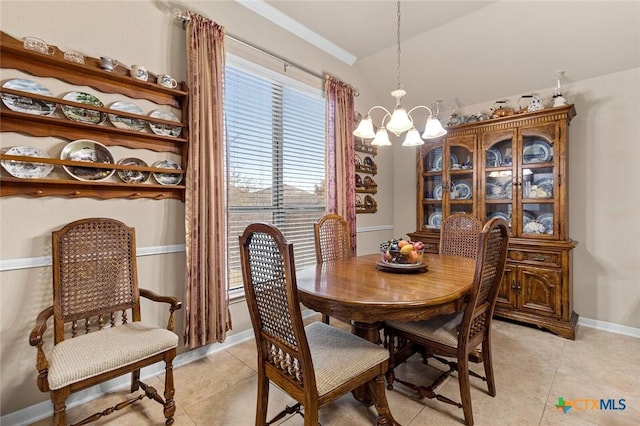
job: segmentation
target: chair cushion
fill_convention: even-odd
[[[178,343],[178,335],[166,329],[137,322],[114,327],[68,339],[55,345],[49,357],[49,365],[48,380],[50,389],[54,390],[136,362],[176,347]]]
[[[306,327],[305,330],[311,353],[318,392],[320,396],[324,395],[367,370],[387,360],[389,355],[386,349],[354,335],[321,322],[315,322]]]
[[[439,316],[429,320],[410,322],[405,322],[387,321],[386,325],[393,328],[406,332],[427,340],[435,341],[453,348],[457,347],[458,341],[458,329],[462,321],[463,316],[463,312],[458,312]]]

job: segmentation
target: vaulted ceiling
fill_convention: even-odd
[[[408,94],[405,99],[411,104],[432,102],[441,98],[448,104],[457,103],[459,107],[515,94],[526,94],[539,91],[541,96],[549,96],[555,81],[554,72],[564,69],[568,83],[633,68],[640,67],[640,1],[402,1],[401,7],[401,82]],[[393,101],[388,92],[396,88],[396,1],[329,1],[235,0],[243,5],[347,63],[359,69],[378,99],[387,99],[391,107]]]

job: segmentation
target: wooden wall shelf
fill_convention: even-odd
[[[180,122],[171,121],[117,110],[117,115],[155,123],[183,127],[179,137],[166,136],[147,131],[138,131],[118,128],[105,123],[95,124],[72,121],[64,117],[29,114],[11,110],[3,104],[0,113],[0,132],[15,132],[36,138],[45,137],[54,137],[70,141],[78,139],[90,139],[108,146],[119,146],[133,150],[140,149],[177,154],[182,158],[182,170],[170,170],[172,174],[185,174],[188,143],[188,94],[185,82],[180,83],[176,90],[156,84],[156,75],[150,74],[149,81],[137,80],[129,75],[128,69],[121,65],[111,72],[101,69],[97,58],[85,57],[85,63],[81,64],[65,60],[62,51],[56,47],[53,56],[25,49],[22,42],[0,31],[0,54],[2,58],[1,68],[13,69],[38,77],[54,78],[73,85],[90,87],[100,92],[123,95],[129,98],[146,100],[162,106],[180,109]],[[1,176],[0,196],[20,196],[41,197],[46,196],[81,197],[92,197],[102,199],[123,198],[178,199],[184,201],[185,185],[162,185],[149,182],[136,184],[113,181],[81,181],[72,179],[54,178],[27,179]],[[169,173],[168,169],[138,166],[71,161],[51,158],[25,157],[0,154],[0,161],[21,161],[52,164],[56,167],[76,166],[117,170],[130,170],[154,173]],[[114,114],[113,109],[65,100],[61,98],[20,91],[2,87],[0,91],[4,95],[14,95],[57,104],[84,108],[106,114]],[[32,143],[37,146],[37,139]]]

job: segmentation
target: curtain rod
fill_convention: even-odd
[[[264,49],[236,36],[225,32],[225,36],[243,45],[282,62],[283,62],[285,73],[288,66],[292,66],[319,79],[324,80],[325,76],[295,62],[289,60],[279,55]],[[174,19],[182,21],[183,27],[186,30],[186,24],[190,21],[190,17],[182,12],[182,10],[175,8],[173,12]],[[354,88],[354,96],[358,97],[359,92]]]

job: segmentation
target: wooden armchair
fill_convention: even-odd
[[[304,426],[318,426],[318,408],[363,385],[368,386],[378,412],[377,425],[396,425],[389,411],[385,394],[384,375],[388,366],[388,353],[385,349],[352,334],[320,322],[304,327],[297,290],[293,246],[286,241],[278,229],[268,224],[252,224],[247,227],[240,239],[240,247],[244,286],[258,350],[258,393],[255,425],[260,426],[270,424],[288,413],[300,412],[300,405],[304,406]],[[292,407],[288,407],[269,422],[266,421],[270,381],[299,402]]]
[[[135,230],[116,220],[104,218],[93,218],[75,221],[52,233],[53,271],[53,305],[40,312],[29,338],[29,343],[37,348],[38,387],[43,392],[50,392],[54,411],[53,424],[57,426],[66,425],[65,402],[69,394],[131,372],[131,393],[141,388],[145,391],[136,397],[88,417],[77,424],[87,424],[146,397],[162,403],[167,425],[173,424],[175,409],[172,364],[178,344],[178,337],[174,332],[174,311],[182,307],[177,298],[159,296],[148,290],[138,288],[136,260]],[[169,321],[166,329],[141,322],[140,296],[169,305]],[[165,386],[163,399],[154,388],[140,381],[140,368],[156,363],[165,361]],[[53,316],[53,348],[47,356],[43,347],[47,322]]]
[[[440,254],[458,256],[470,258],[476,258],[478,247],[478,239],[483,226],[481,221],[470,214],[456,213],[446,217],[441,223],[440,238],[440,246],[439,250]]]
[[[331,213],[324,216],[314,224],[314,228],[315,246],[317,263],[321,263],[333,260],[342,260],[352,257],[351,238],[349,224],[341,215]],[[329,322],[329,315],[323,313],[323,321],[328,324]]]
[[[385,341],[390,353],[390,369],[387,375],[388,388],[392,390],[394,379],[418,393],[419,398],[435,398],[463,409],[466,424],[472,426],[473,422],[469,374],[488,382],[488,393],[492,396],[496,395],[491,349],[491,322],[499,286],[503,275],[506,262],[508,239],[508,224],[503,220],[495,217],[485,225],[479,237],[474,285],[467,298],[464,310],[456,313],[439,316],[430,320],[414,322],[387,322],[385,328]],[[432,357],[448,366],[448,370],[443,373],[428,387],[421,386],[396,378],[393,369],[396,364],[396,353],[408,344],[417,345],[425,356],[424,360],[425,364]],[[462,404],[439,394],[435,390],[451,373],[457,371]],[[481,358],[484,365],[485,378],[468,369],[469,355],[481,346]],[[450,361],[442,357],[456,358],[456,361]]]

